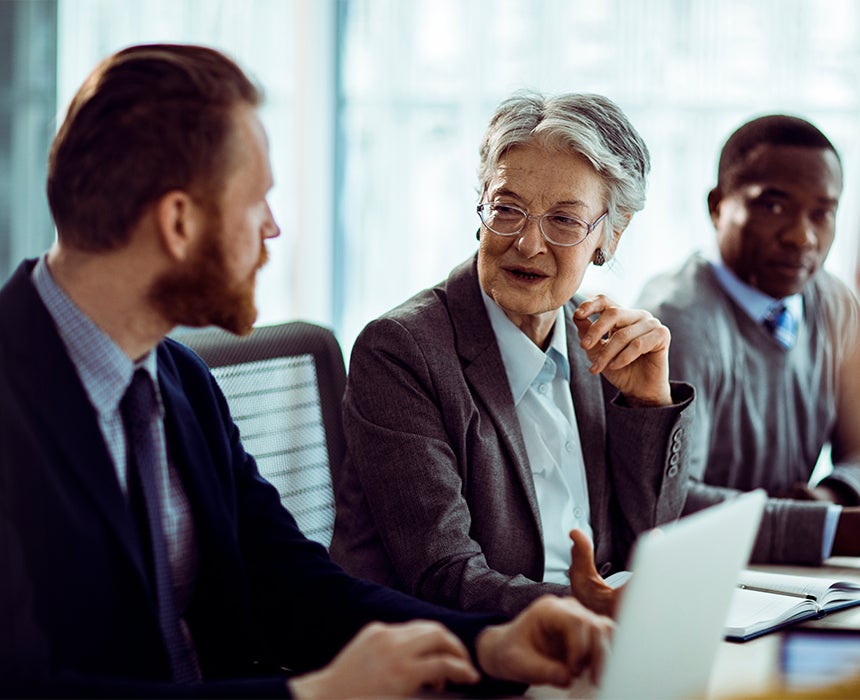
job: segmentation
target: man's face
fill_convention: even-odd
[[[244,334],[250,332],[257,315],[254,295],[257,271],[265,264],[268,256],[264,241],[280,234],[265,197],[273,184],[265,133],[253,107],[243,106],[235,109],[231,153],[227,160],[230,170],[220,196],[205,205],[206,226],[195,249],[182,266],[161,278],[154,286],[151,297],[168,319],[178,325],[201,326],[213,324],[235,333]]]
[[[732,178],[729,191],[723,192],[718,186],[709,195],[709,206],[721,256],[728,267],[744,282],[775,298],[781,298],[800,292],[823,264],[833,242],[837,207],[842,188],[842,170],[836,155],[828,149],[763,144],[751,152]]]

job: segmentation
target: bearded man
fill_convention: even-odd
[[[201,359],[166,335],[175,326],[216,324],[235,333],[249,332],[255,320],[254,277],[266,258],[265,243],[280,233],[266,199],[272,183],[266,135],[258,116],[259,91],[230,59],[205,47],[158,45],[126,48],[99,65],[76,94],[51,149],[47,190],[57,230],[57,243],[40,259],[24,261],[0,291],[0,697],[411,697],[424,686],[507,681],[567,684],[574,673],[599,667],[612,623],[571,600],[543,599],[510,623],[500,616],[466,616],[348,576],[330,560],[324,547],[306,539],[243,447],[222,393]]]

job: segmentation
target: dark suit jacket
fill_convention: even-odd
[[[134,543],[133,525],[92,408],[53,323],[30,281],[33,260],[23,264],[0,292],[0,620],[0,692],[111,695],[178,693],[164,682],[170,674],[139,549]],[[191,504],[199,546],[199,571],[187,617],[207,684],[187,691],[207,696],[286,695],[283,666],[298,672],[326,664],[363,624],[373,619],[393,621],[421,617],[441,620],[470,645],[489,619],[442,610],[390,590],[353,579],[330,561],[325,548],[303,537],[289,513],[282,508],[277,491],[259,476],[254,460],[244,452],[223,396],[202,360],[182,345],[168,339],[157,347],[159,383],[165,403],[168,444]]]
[[[353,347],[343,409],[349,456],[333,477],[338,507],[331,555],[351,573],[402,588],[427,600],[468,610],[519,611],[540,594],[570,592],[564,585],[543,583],[544,551],[540,520],[531,471],[503,361],[482,300],[474,258],[457,267],[444,283],[421,293],[367,326]],[[571,318],[576,302],[565,305],[573,400],[583,449],[598,568],[603,575],[623,567],[637,533],[679,517],[684,504],[687,446],[684,427],[689,424],[693,390],[688,384],[673,385],[673,396],[681,404],[664,408],[629,408],[610,385],[592,373]]]

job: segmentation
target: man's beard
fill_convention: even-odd
[[[198,327],[215,325],[238,335],[246,335],[252,330],[257,314],[254,296],[257,271],[267,262],[268,254],[265,245],[261,246],[260,258],[256,267],[245,279],[231,283],[226,257],[222,243],[223,232],[218,221],[205,232],[199,248],[180,268],[165,274],[154,283],[149,293],[150,302],[171,324]]]

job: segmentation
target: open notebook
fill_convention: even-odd
[[[748,561],[766,500],[764,491],[758,490],[686,517],[673,524],[643,534],[636,543],[631,566],[633,574],[623,594],[610,654],[596,694],[604,699],[633,698],[640,700],[672,700],[702,696],[706,690],[718,647],[723,637],[725,621],[740,570]]]
[[[746,570],[741,572],[738,585],[735,591],[726,624],[726,638],[732,641],[745,641],[803,620],[821,617],[828,613],[848,607],[860,605],[860,584],[827,577],[790,575],[758,571]]]

